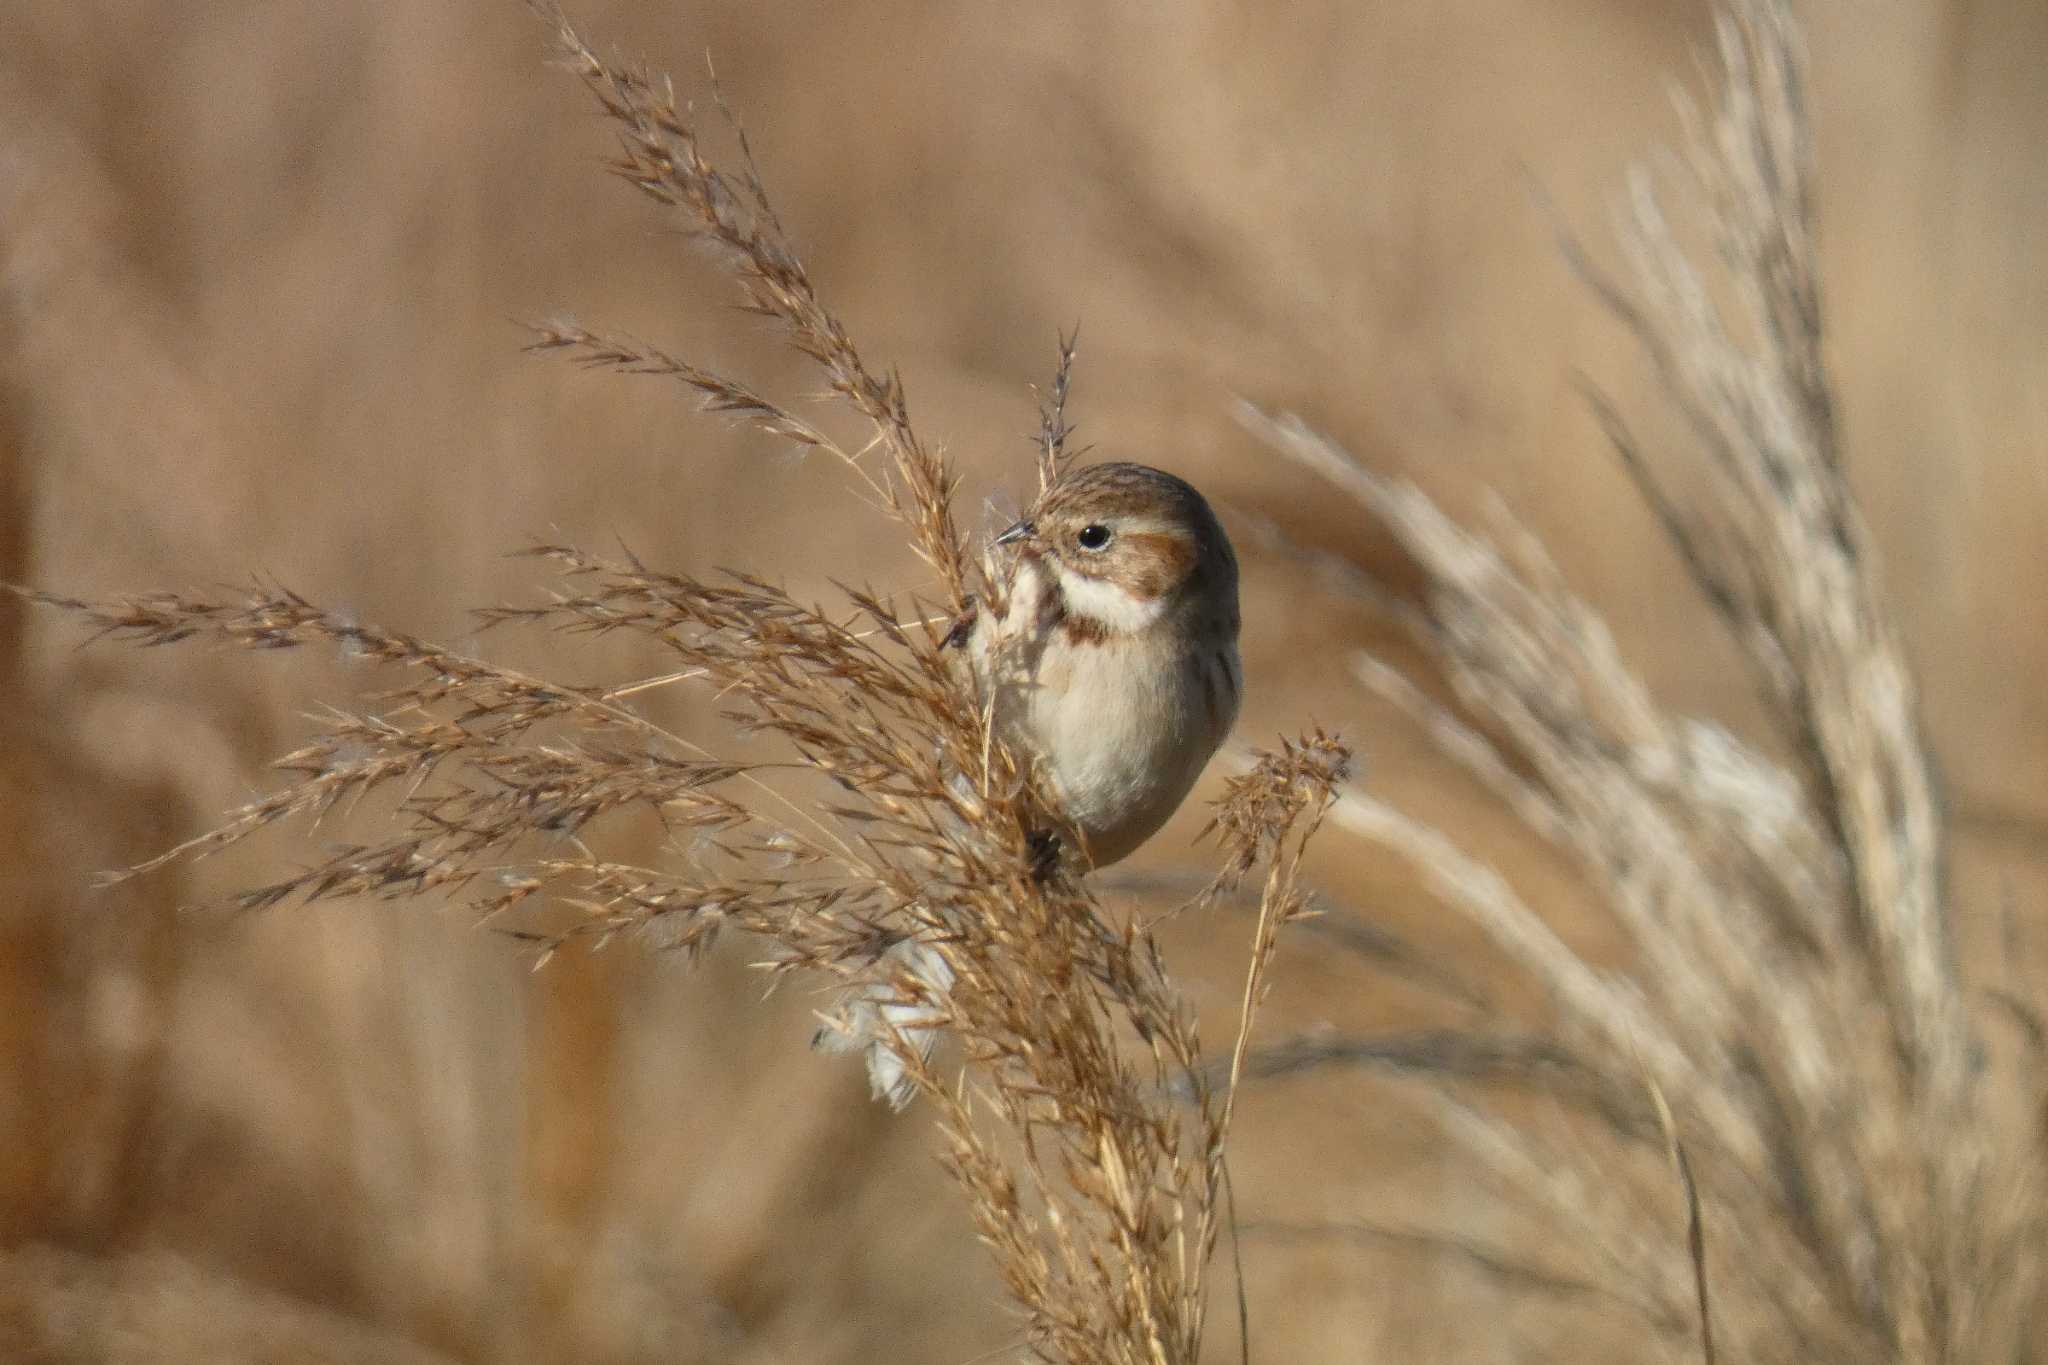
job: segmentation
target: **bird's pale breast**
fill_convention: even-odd
[[[1040,613],[1042,583],[1029,568],[1013,582],[1008,617],[978,640],[985,679],[993,688],[996,725],[1014,743],[1034,755],[1061,805],[1087,844],[1089,860],[1098,867],[1119,861],[1156,832],[1183,801],[1235,719],[1239,697],[1235,642],[1213,639],[1194,645],[1168,622],[1132,633],[1076,636],[1048,625]],[[1021,649],[994,646],[999,639]]]

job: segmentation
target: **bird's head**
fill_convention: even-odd
[[[1237,565],[1229,541],[1201,493],[1176,476],[1136,463],[1105,463],[1074,469],[1045,491],[1023,518],[994,541],[1040,561],[1059,589],[1067,617],[1086,631],[1109,637],[1139,633],[1163,621],[1215,614],[1234,639],[1237,627]]]

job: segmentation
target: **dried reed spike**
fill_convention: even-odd
[[[1642,1071],[1663,1098],[1697,1215],[1730,1232],[1681,1252],[1656,1231],[1669,1180],[1646,1156],[1637,1106],[1542,1124],[1436,1098],[1448,1131],[1476,1160],[1553,1219],[1604,1273],[1640,1277],[1660,1323],[1712,1321],[1712,1352],[1755,1361],[2016,1359],[2048,1293],[2037,1245],[2048,1225],[2038,1100],[2038,1065],[1997,1056],[1976,1024],[1949,945],[1940,822],[1908,673],[1846,480],[1827,373],[1811,213],[1813,164],[1799,36],[1783,0],[1729,0],[1718,8],[1722,80],[1680,172],[1700,188],[1718,256],[1712,270],[1690,258],[1647,172],[1633,179],[1620,233],[1632,280],[1622,285],[1567,236],[1566,260],[1645,349],[1701,457],[1685,485],[1647,456],[1617,406],[1595,395],[1594,413],[1690,572],[1752,660],[1795,755],[1792,771],[1719,727],[1665,712],[1626,666],[1605,626],[1518,527],[1476,532],[1454,524],[1417,488],[1374,472],[1296,419],[1244,414],[1253,432],[1348,494],[1408,552],[1428,580],[1421,600],[1393,613],[1442,671],[1437,686],[1402,681],[1378,666],[1363,674],[1540,836],[1577,856],[1586,882],[1628,934],[1637,958],[1625,980],[1597,970],[1554,936],[1507,881],[1446,835],[1360,791],[1343,794],[1333,819],[1412,858],[1444,899],[1486,930],[1547,993],[1571,1052],[1608,1077]],[[1378,590],[1311,563],[1323,583],[1369,604]]]
[[[696,236],[719,247],[751,310],[781,323],[790,342],[822,371],[834,393],[865,420],[891,463],[891,477],[866,476],[884,488],[884,504],[909,527],[914,548],[936,571],[950,609],[961,610],[970,594],[973,565],[951,508],[957,480],[946,460],[926,445],[911,426],[901,379],[869,368],[838,318],[825,307],[766,195],[742,134],[742,170],[737,183],[706,157],[690,107],[678,104],[670,82],[597,54],[574,28],[554,0],[531,0],[531,8],[551,27],[561,62],[579,76],[618,135],[620,151],[609,169],[652,199],[673,210]]]
[[[1055,482],[1074,456],[1066,447],[1075,430],[1067,423],[1066,410],[1071,388],[1072,367],[1077,353],[1078,332],[1078,327],[1060,336],[1056,369],[1049,390],[1039,395],[1040,419],[1038,472],[1041,493]]]

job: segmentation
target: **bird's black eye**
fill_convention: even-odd
[[[1100,550],[1108,544],[1111,538],[1110,529],[1101,524],[1089,524],[1081,529],[1077,535],[1077,542],[1082,548],[1090,550]]]

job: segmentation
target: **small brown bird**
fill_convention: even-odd
[[[1079,468],[1047,489],[1022,519],[992,542],[1012,554],[995,598],[957,628],[1002,737],[1039,762],[1065,815],[1081,834],[1086,864],[1099,868],[1123,859],[1159,829],[1179,806],[1236,720],[1240,702],[1238,570],[1230,542],[1200,492],[1173,475],[1135,463],[1109,463]]]
[[[1205,500],[1190,484],[1170,474],[1135,463],[1108,463],[1076,469],[1045,490],[1023,519],[994,539],[991,594],[953,625],[946,643],[964,650],[999,735],[1038,764],[1065,816],[1080,837],[1082,863],[1096,869],[1123,859],[1157,831],[1180,805],[1235,722],[1240,702],[1238,571],[1232,546]],[[901,1109],[915,1093],[899,1054],[881,1040],[890,1032],[927,1055],[938,1037],[933,1012],[881,979],[855,990],[824,1018],[812,1046],[829,1052],[864,1050],[874,1093]],[[943,954],[912,938],[889,949],[894,965],[942,996],[954,977]]]

